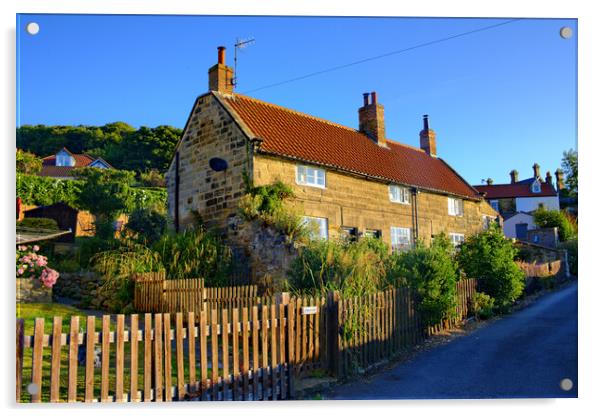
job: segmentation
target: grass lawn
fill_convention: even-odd
[[[61,316],[63,320],[62,333],[69,334],[70,318],[75,315],[80,316],[80,332],[85,332],[86,320],[86,313],[76,308],[56,303],[44,304],[17,304],[17,317],[25,320],[25,336],[33,335],[35,318],[45,318],[44,326],[46,334],[51,334],[54,316]],[[33,348],[25,348],[24,352],[21,402],[31,402],[31,396],[27,391],[27,386],[31,381],[32,359]],[[43,350],[42,381],[42,402],[50,402],[50,380],[51,348],[46,346]],[[68,346],[63,346],[61,350],[60,377],[60,401],[67,401],[68,383]],[[130,369],[131,363],[131,342],[124,342],[124,371],[123,380],[124,392],[129,392],[131,375]],[[111,342],[109,357],[109,395],[115,395],[116,378],[115,365],[116,360],[115,353],[116,345]],[[143,342],[138,342],[138,390],[142,392],[144,385],[144,349]],[[78,401],[84,401],[85,377],[85,367],[78,364],[77,377],[77,393]],[[101,369],[97,367],[94,371],[94,392],[95,398],[100,398],[101,374]],[[177,368],[175,342],[172,342],[172,385],[176,385],[176,374]],[[184,380],[189,382],[188,355],[187,350],[184,355]],[[102,319],[97,318],[95,327],[96,331],[102,331]],[[139,330],[144,329],[143,315],[139,315]],[[111,315],[111,331],[115,331],[115,315]],[[197,353],[197,381],[200,373],[200,362]],[[126,318],[125,329],[129,331],[129,314]],[[211,369],[209,368],[207,377],[211,377]],[[101,348],[101,344],[96,344],[95,348]],[[221,339],[219,346],[221,358]],[[184,340],[185,348],[188,342]],[[172,329],[176,329],[173,322]]]

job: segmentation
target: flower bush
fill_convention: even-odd
[[[48,288],[52,288],[56,282],[60,274],[55,270],[48,267],[48,261],[46,257],[38,253],[40,249],[39,246],[35,245],[33,247],[24,245],[20,245],[17,249],[16,256],[16,276],[22,278],[39,279],[44,286]]]

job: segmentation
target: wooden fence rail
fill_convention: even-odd
[[[80,317],[72,316],[67,333],[63,331],[62,317],[55,317],[50,331],[46,331],[44,319],[35,319],[33,335],[25,335],[23,321],[17,321],[17,401],[32,402],[122,402],[190,400],[274,400],[290,398],[291,390],[289,363],[293,353],[286,349],[287,335],[293,332],[287,325],[287,316],[295,316],[293,304],[249,309],[233,309],[232,320],[227,310],[202,311],[198,314],[190,311],[185,324],[184,313],[132,315],[103,316],[100,324],[95,316],[85,318],[85,329],[80,329]]]
[[[455,325],[469,314],[470,304],[476,290],[476,280],[466,280],[458,282],[456,315],[454,319],[428,328],[421,321],[414,294],[405,287],[358,297],[341,298],[337,292],[331,292],[328,297],[306,297],[290,298],[285,293],[273,298],[254,298],[260,303],[239,308],[235,302],[220,309],[201,308],[187,312],[103,316],[101,320],[91,315],[80,322],[80,317],[73,316],[68,324],[56,316],[51,324],[37,318],[33,324],[33,334],[26,334],[23,320],[17,322],[16,353],[17,401],[84,402],[168,401],[185,399],[198,400],[272,400],[289,398],[294,395],[295,378],[307,375],[320,368],[330,371],[334,376],[343,378],[387,360],[396,354],[419,343],[432,334]],[[185,308],[196,301],[178,296],[170,306]],[[214,298],[230,297],[219,290]],[[39,390],[27,390],[30,383]]]
[[[250,308],[258,304],[272,304],[266,299],[257,298],[257,286],[252,285],[221,287],[205,287],[204,280],[200,278],[186,279],[166,279],[165,271],[151,273],[138,274],[133,277],[135,282],[134,299],[134,308],[140,312],[163,313],[193,312],[198,313],[204,310],[241,308]]]

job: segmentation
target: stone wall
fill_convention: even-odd
[[[294,206],[308,216],[323,217],[328,218],[329,237],[338,236],[341,227],[357,227],[361,234],[367,229],[380,230],[385,242],[390,243],[390,227],[413,227],[412,205],[390,202],[388,192],[388,184],[383,182],[369,181],[363,178],[330,170],[326,171],[326,188],[318,188],[296,184],[296,162],[264,155],[255,155],[253,163],[253,178],[255,185],[269,184],[279,180],[292,186],[295,194]],[[418,238],[429,244],[432,236],[442,232],[447,233],[458,233],[469,235],[484,229],[483,216],[497,217],[497,213],[483,200],[479,201],[464,200],[464,215],[451,217],[448,213],[448,196],[424,191],[417,194],[418,217]]]
[[[101,277],[92,272],[77,272],[73,273],[62,273],[53,288],[53,295],[55,298],[62,297],[68,298],[77,302],[76,305],[82,308],[88,308],[98,310],[109,310],[111,306],[111,301],[109,295],[105,292],[101,290]]]
[[[238,201],[245,191],[243,172],[251,173],[252,169],[252,152],[251,145],[233,119],[212,94],[206,94],[197,100],[178,149],[180,161],[179,212],[180,224],[182,228],[192,225],[194,221],[193,211],[198,212],[206,223],[220,227],[226,227],[228,217],[236,210]],[[166,175],[168,194],[168,209],[172,219],[175,213],[175,163],[174,161]],[[221,158],[227,162],[228,167],[225,171],[217,172],[211,169],[208,162],[212,158]]]
[[[16,278],[16,303],[50,303],[52,299],[53,290],[42,285],[40,280],[28,278]]]

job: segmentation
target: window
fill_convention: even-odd
[[[389,185],[389,195],[390,201],[398,203],[406,204],[410,204],[410,194],[408,188],[394,185]]]
[[[303,223],[310,228],[311,236],[312,239],[328,239],[328,221],[326,218],[305,216],[303,218]]]
[[[75,164],[74,158],[66,152],[62,151],[64,152],[59,152],[56,156],[55,166],[74,166]]]
[[[496,218],[491,216],[483,215],[483,227],[486,231],[487,230],[491,227],[492,224],[496,223]]]
[[[411,248],[411,229],[409,228],[391,227],[391,245],[393,250],[396,251],[406,250]]]
[[[499,201],[497,200],[491,200],[490,203],[491,207],[497,211],[499,212]]]
[[[454,233],[450,233],[450,237],[452,244],[456,247],[457,247],[464,242],[464,234]]]
[[[298,165],[297,168],[297,179],[296,177],[297,184],[303,185],[307,185],[316,187],[325,188],[325,170],[323,169],[307,166],[302,165]]]
[[[342,227],[341,228],[341,235],[342,239],[343,239],[350,242],[354,242],[358,240],[358,229],[355,227],[348,227],[344,226]]]
[[[539,181],[534,181],[532,185],[532,192],[536,193],[540,193],[541,191],[541,183],[540,185]]]
[[[449,197],[448,200],[448,211],[449,215],[456,216],[462,216],[463,214],[463,200],[455,198]]]
[[[372,229],[366,229],[364,233],[364,237],[379,239],[382,237],[382,233],[380,230]]]

